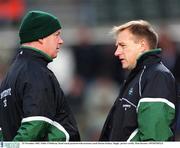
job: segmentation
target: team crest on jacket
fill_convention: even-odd
[[[133,87],[129,89],[128,94],[129,95],[131,96],[133,93]]]

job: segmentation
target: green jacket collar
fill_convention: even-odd
[[[161,57],[160,52],[161,54],[161,49],[159,48],[157,49],[152,49],[142,54],[137,60],[137,64],[135,68],[134,67],[133,71],[139,70],[138,69],[143,67],[146,66],[151,65],[155,63],[157,63],[161,61]]]
[[[141,55],[139,57],[137,60],[137,62],[141,61],[143,59],[148,56],[152,55],[156,55],[161,53],[162,49],[160,48],[156,48],[158,49],[152,49],[145,52]]]
[[[44,56],[49,62],[53,61],[53,60],[49,55],[42,51],[36,48],[31,47],[27,46],[20,46],[23,48],[27,48],[31,50],[35,51]]]

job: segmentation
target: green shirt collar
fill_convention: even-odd
[[[39,53],[45,57],[48,61],[52,61],[53,60],[49,55],[42,51],[36,48],[28,46],[20,46],[22,47],[30,49]]]

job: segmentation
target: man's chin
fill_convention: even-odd
[[[122,69],[129,71],[133,70],[132,69],[131,67],[126,66],[122,66]]]
[[[122,68],[124,69],[128,69],[128,66],[124,64],[122,64]]]
[[[58,56],[56,55],[52,56],[52,58],[54,59]]]

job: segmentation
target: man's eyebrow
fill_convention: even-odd
[[[116,42],[116,46],[119,45],[123,46],[126,45],[124,42]]]
[[[57,32],[55,32],[55,34],[60,35],[62,33],[59,31]]]

